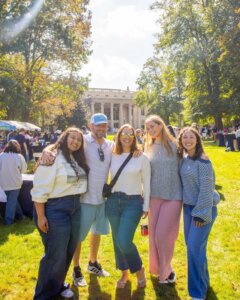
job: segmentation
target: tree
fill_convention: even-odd
[[[161,31],[157,36],[157,42],[155,46],[155,52],[167,54],[170,62],[180,63],[180,74],[185,82],[185,86],[183,90],[183,95],[185,98],[185,106],[189,111],[193,118],[202,118],[213,117],[216,125],[219,129],[223,127],[222,118],[231,113],[232,104],[233,104],[231,91],[235,91],[235,96],[237,89],[233,87],[233,79],[230,84],[227,74],[223,71],[226,65],[223,61],[223,40],[225,36],[225,48],[231,44],[226,42],[226,35],[236,29],[236,26],[239,21],[236,7],[240,5],[236,1],[218,0],[160,0],[153,4],[152,9],[159,11],[160,16],[158,22],[161,27]],[[228,60],[229,65],[228,70],[235,79],[236,77],[231,69],[233,61]],[[235,61],[238,57],[234,55]],[[238,47],[236,43],[234,47]],[[231,45],[231,51],[233,46]]]
[[[9,59],[9,55],[17,56],[21,62],[21,68],[7,70],[6,76],[12,78],[16,81],[16,86],[20,86],[24,95],[24,110],[22,114],[22,119],[26,121],[34,119],[35,114],[36,104],[46,99],[52,98],[52,88],[47,88],[48,81],[56,82],[56,78],[69,77],[71,71],[76,71],[80,69],[83,63],[87,62],[87,57],[90,53],[89,49],[90,21],[91,17],[90,13],[87,9],[88,0],[54,0],[52,1],[45,1],[39,13],[36,17],[26,29],[14,39],[4,40],[0,41],[0,51],[1,55],[0,59]],[[0,36],[2,36],[6,28],[6,20],[12,20],[19,19],[31,11],[31,4],[29,7],[29,1],[5,0],[1,5],[0,22],[2,30]],[[45,98],[41,98],[39,90],[42,86],[46,86],[43,94]],[[0,68],[0,74],[3,74],[6,70]],[[45,94],[48,91],[50,95]]]
[[[182,108],[181,100],[183,100],[182,95],[182,88],[183,84],[177,70],[173,65],[165,63],[163,58],[155,56],[147,61],[137,81],[139,89],[136,95],[136,101],[138,105],[143,106],[148,105],[148,114],[157,114],[161,116],[165,121],[168,125],[170,122],[170,117],[176,117],[180,112]]]

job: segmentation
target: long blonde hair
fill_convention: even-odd
[[[150,115],[145,121],[146,142],[145,148],[148,153],[152,144],[153,145],[155,141],[155,139],[151,137],[147,130],[146,129],[146,124],[150,122],[153,122],[159,125],[162,124],[161,135],[161,141],[163,145],[167,151],[168,154],[173,155],[172,143],[176,140],[175,139],[170,133],[170,132],[162,118],[161,118],[157,115]]]

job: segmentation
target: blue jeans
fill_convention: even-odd
[[[45,205],[45,214],[48,221],[49,230],[46,234],[39,230],[45,250],[45,253],[40,262],[38,277],[34,298],[36,300],[43,300],[52,299],[61,292],[72,258],[78,242],[80,218],[80,199],[79,195],[70,195],[65,197],[50,199],[48,201]],[[37,225],[37,216],[35,211],[34,213],[34,220]]]
[[[130,273],[134,273],[140,270],[142,266],[142,261],[140,257],[137,249],[133,241],[134,235],[137,227],[141,218],[143,212],[142,209],[143,201],[141,195],[133,195],[129,196],[124,193],[116,192],[111,195],[106,202],[105,206],[106,210],[106,214],[109,220],[111,227],[112,231],[112,235],[117,269],[124,270],[130,269]]]
[[[22,219],[23,217],[23,213],[20,205],[17,199],[20,191],[20,189],[15,190],[5,191],[5,192],[7,196],[7,200],[5,214],[5,219],[4,224],[9,225],[13,223],[15,218],[15,215],[17,215],[18,219]]]
[[[206,253],[207,247],[208,238],[213,224],[216,218],[217,214],[217,208],[215,207],[212,208],[212,222],[201,227],[196,227],[193,220],[191,213],[194,206],[184,204],[184,230],[185,242],[187,247],[188,269],[188,290],[191,297],[201,298],[205,298],[206,296],[209,285],[209,276]]]

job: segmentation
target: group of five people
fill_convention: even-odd
[[[136,273],[138,288],[146,287],[145,270],[137,247],[133,241],[134,235],[141,218],[149,217],[149,265],[150,273],[158,276],[160,284],[174,283],[177,278],[171,264],[174,251],[174,245],[178,235],[182,203],[184,203],[184,229],[188,260],[188,285],[189,295],[194,299],[205,299],[209,283],[206,253],[207,240],[217,213],[216,205],[219,200],[214,189],[214,174],[211,162],[205,154],[200,136],[196,130],[190,127],[184,128],[180,134],[178,142],[172,137],[162,119],[155,115],[147,118],[145,122],[146,136],[145,154],[139,148],[134,128],[128,124],[123,125],[117,132],[115,143],[104,138],[108,128],[108,118],[103,114],[94,114],[90,121],[90,133],[84,136],[78,128],[68,128],[54,145],[45,150],[42,159],[43,163],[36,168],[32,196],[36,209],[35,220],[42,238],[45,253],[40,263],[38,278],[34,296],[34,300],[43,300],[50,299],[59,294],[65,297],[73,296],[71,289],[64,283],[72,258],[74,267],[72,275],[76,286],[85,286],[86,282],[79,264],[82,243],[91,228],[90,243],[90,258],[87,271],[100,276],[109,276],[108,272],[104,270],[98,262],[97,257],[100,241],[100,236],[109,232],[108,219],[111,227],[116,264],[116,268],[121,271],[121,276],[117,283],[117,288],[124,288],[128,280],[128,272]],[[102,196],[103,185],[107,182],[109,174],[112,179],[131,153],[131,155],[112,189],[111,195],[105,200]]]

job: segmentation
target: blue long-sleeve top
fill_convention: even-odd
[[[197,220],[206,224],[210,223],[212,220],[212,207],[217,205],[219,201],[218,197],[214,197],[215,178],[214,173],[213,167],[211,161],[200,158],[194,160],[188,156],[183,158],[182,164],[180,169],[180,173],[183,186],[183,200],[184,204],[190,205],[194,206],[192,213],[194,220]]]

